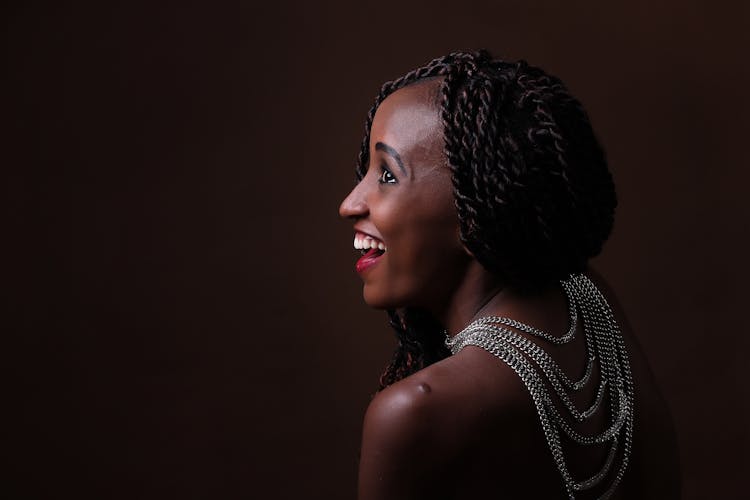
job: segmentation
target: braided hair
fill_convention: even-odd
[[[474,52],[457,52],[435,59],[397,79],[384,84],[368,114],[356,170],[357,178],[362,180],[368,168],[370,131],[377,108],[390,94],[403,87],[428,79],[441,78],[436,104],[443,124],[444,151],[452,176],[454,197],[459,223],[461,240],[481,265],[505,283],[521,291],[530,292],[542,289],[573,273],[584,271],[588,260],[599,253],[612,228],[616,198],[613,182],[604,155],[582,106],[568,91],[560,80],[523,61],[512,62],[493,60],[486,50]],[[380,378],[381,389],[449,355],[439,322],[425,311],[408,308],[400,312],[388,310],[390,325],[395,330],[398,342],[393,358]]]

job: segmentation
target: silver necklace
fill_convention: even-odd
[[[622,336],[611,309],[604,296],[589,278],[582,274],[560,281],[569,303],[569,330],[562,336],[556,337],[533,327],[509,318],[493,316],[483,317],[473,322],[453,337],[446,336],[446,344],[454,355],[466,346],[473,345],[482,348],[499,358],[517,373],[529,391],[538,414],[549,448],[562,479],[569,498],[574,499],[577,492],[590,489],[611,475],[611,483],[600,499],[608,499],[621,481],[627,467],[632,447],[634,412],[634,387],[627,353]],[[574,337],[579,313],[582,319],[587,355],[587,362],[582,374],[575,382],[566,376],[554,360],[536,343],[522,335],[519,331],[548,342],[559,344],[570,342]],[[569,471],[562,447],[561,434],[577,444],[587,446],[609,443],[609,452],[602,468],[594,476],[581,480],[575,480]],[[570,422],[584,422],[598,411],[605,395],[609,395],[608,422],[604,430],[594,435],[583,435],[574,430]],[[577,409],[568,393],[581,390],[590,380],[595,360],[599,361],[600,375],[599,385],[593,402],[583,410]],[[563,407],[562,414],[555,404],[548,384]],[[610,473],[617,461],[616,471]]]

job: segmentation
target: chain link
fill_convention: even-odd
[[[612,495],[625,473],[632,448],[634,413],[634,387],[627,353],[622,335],[609,305],[604,296],[589,278],[581,274],[560,282],[567,297],[570,317],[568,332],[558,338],[541,330],[509,318],[493,316],[483,317],[473,322],[453,337],[446,337],[446,344],[454,355],[467,345],[480,347],[497,357],[517,373],[532,397],[549,448],[570,499],[574,499],[576,492],[590,489],[600,483],[609,475],[615,462],[619,462],[610,484],[600,499],[607,499]],[[519,331],[557,345],[569,342],[574,338],[579,312],[582,320],[587,357],[583,375],[577,381],[571,381],[547,352]],[[573,442],[586,446],[610,443],[609,453],[601,469],[591,477],[580,481],[575,481],[569,470],[561,444],[560,431]],[[596,413],[605,397],[608,394],[609,423],[601,433],[590,435],[584,435],[575,431],[569,421],[584,422]],[[581,411],[576,408],[568,393],[580,390],[590,382],[593,365],[598,360],[600,379],[595,398],[588,408]],[[547,386],[551,386],[567,413],[561,415]],[[514,329],[500,327],[497,323]]]

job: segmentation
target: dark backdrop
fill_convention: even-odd
[[[586,106],[608,154],[621,200],[613,237],[596,263],[620,294],[674,413],[681,446],[686,498],[741,498],[748,469],[747,309],[748,163],[748,9],[745,2],[633,1],[466,1],[456,2],[226,2],[20,3],[6,8],[3,95],[2,241],[3,365],[9,369],[2,412],[12,420],[3,427],[3,499],[298,498],[348,499],[354,497],[361,416],[394,344],[382,313],[369,310],[362,302],[350,224],[338,220],[337,205],[353,184],[353,166],[366,112],[381,82],[454,49],[486,47],[499,57],[524,58],[561,77]]]

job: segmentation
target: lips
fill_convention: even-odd
[[[362,255],[357,262],[355,267],[358,273],[362,273],[367,269],[375,265],[382,258],[383,254],[387,252],[387,248],[384,242],[374,235],[364,232],[362,229],[355,227],[355,234],[353,246],[356,250],[360,251]]]
[[[358,273],[362,273],[362,272],[378,263],[378,262],[382,257],[385,252],[377,248],[372,248],[366,253],[357,261],[355,266]]]

